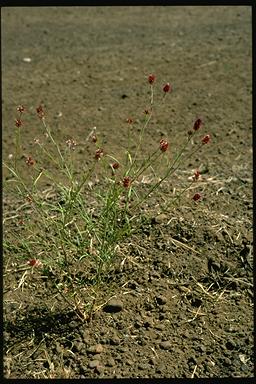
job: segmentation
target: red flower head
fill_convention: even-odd
[[[111,165],[113,169],[118,169],[120,165],[118,162],[115,162]]]
[[[169,144],[166,140],[162,139],[160,142],[160,149],[162,152],[166,152],[169,146]]]
[[[209,143],[210,139],[210,135],[209,134],[205,136],[202,138],[202,143],[205,144]]]
[[[21,113],[22,113],[26,110],[25,109],[23,105],[21,105],[17,107],[17,111]]]
[[[37,114],[40,119],[43,119],[45,114],[42,106],[40,104],[39,107],[36,108],[36,110]]]
[[[169,93],[167,92],[171,91],[171,85],[168,83],[166,83],[163,88],[163,90],[165,93]]]
[[[198,180],[200,176],[200,174],[199,170],[197,170],[194,172],[193,179],[194,181]]]
[[[95,158],[96,160],[100,160],[103,155],[103,149],[100,148],[96,150],[95,154]]]
[[[18,128],[23,125],[22,121],[19,119],[15,119],[15,124],[17,128],[18,126]]]
[[[127,188],[131,185],[131,178],[129,176],[125,176],[123,179],[123,185],[126,189]]]
[[[155,81],[155,77],[156,79],[155,75],[151,74],[148,76],[148,80],[149,84],[151,84],[152,85]]]
[[[201,119],[199,117],[194,123],[193,129],[195,130],[193,131],[196,131],[200,129],[203,123]]]
[[[73,139],[69,139],[66,141],[66,145],[67,145],[69,149],[74,150],[77,145],[76,141]]]
[[[29,259],[31,260],[27,261],[27,264],[33,267],[39,267],[41,264],[40,260],[36,259]]]
[[[128,124],[132,124],[133,123],[133,119],[131,118],[127,118],[126,121]]]
[[[195,194],[192,199],[195,201],[199,201],[197,200],[201,199],[201,197],[202,197],[200,193],[195,193]]]
[[[35,164],[35,160],[30,156],[28,156],[26,160],[26,164],[29,166],[33,166]]]

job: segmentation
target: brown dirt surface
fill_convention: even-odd
[[[13,248],[4,249],[4,374],[6,378],[176,378],[253,377],[252,182],[252,64],[251,6],[147,6],[107,7],[2,7],[2,64],[3,160],[7,162],[14,150],[14,136],[16,107],[23,103],[28,110],[22,132],[24,156],[34,151],[34,140],[40,133],[40,122],[32,116],[37,106],[42,102],[47,112],[47,118],[60,140],[75,139],[79,145],[74,152],[79,165],[77,172],[81,172],[89,161],[90,149],[86,139],[94,125],[109,152],[116,153],[126,146],[127,117],[140,119],[148,102],[147,75],[156,74],[156,89],[168,81],[174,86],[164,105],[160,106],[146,131],[144,148],[149,149],[163,137],[170,141],[170,152],[179,147],[198,115],[203,119],[202,135],[211,134],[211,142],[192,158],[185,160],[173,178],[164,184],[160,194],[154,194],[144,207],[135,232],[119,245],[119,255],[102,283],[91,322],[81,324],[72,311],[66,308],[48,283],[38,272],[30,274],[28,269],[22,269],[23,262]],[[4,243],[15,230],[22,239],[22,229],[17,223],[19,202],[3,188]],[[202,170],[202,177],[171,210],[160,214],[161,198],[167,199],[180,185],[185,184],[195,168]],[[196,190],[203,194],[203,201],[195,202],[190,198]],[[8,177],[8,172],[3,170],[3,181]],[[109,306],[103,306],[111,299]]]

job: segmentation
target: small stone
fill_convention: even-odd
[[[156,216],[152,219],[152,222],[155,224],[160,224],[167,220],[168,216],[165,214],[160,214]]]
[[[202,300],[198,298],[192,298],[191,303],[192,306],[198,308],[202,305]]]
[[[55,349],[56,347],[56,351],[59,355],[60,354],[63,352],[63,346],[57,342],[56,345]]]
[[[153,322],[151,318],[146,318],[144,321],[143,325],[145,329],[146,328],[147,329],[153,326]]]
[[[201,345],[197,347],[196,350],[200,352],[205,353],[206,351],[206,347],[203,345]]]
[[[142,364],[144,363],[138,365],[138,369],[143,370],[147,370],[148,369],[148,365],[146,364]]]
[[[193,356],[191,356],[188,360],[188,364],[189,366],[197,364],[197,361],[195,357]]]
[[[226,347],[228,350],[232,350],[236,348],[236,345],[234,341],[231,340],[227,341],[226,346]]]
[[[77,328],[79,325],[79,323],[75,321],[71,321],[69,325],[71,329],[72,328],[74,329]]]
[[[75,343],[74,344],[74,348],[75,352],[78,352],[82,350],[84,346],[85,345],[81,342],[77,342]]]
[[[138,286],[137,282],[133,281],[130,281],[127,286],[128,286],[129,289],[133,289],[134,290],[138,288]]]
[[[119,345],[120,343],[120,338],[116,336],[115,336],[109,339],[110,346],[111,345]]]
[[[164,341],[159,344],[161,346],[159,347],[165,350],[170,350],[172,347],[172,343],[169,341]]]
[[[96,354],[93,356],[94,360],[100,360],[102,355],[100,354]]]
[[[151,273],[150,277],[153,278],[157,278],[158,280],[161,276],[159,272],[155,271],[151,272]]]
[[[167,303],[167,298],[165,296],[159,295],[161,296],[158,296],[157,295],[156,300],[159,305],[163,305]]]
[[[100,363],[99,360],[90,360],[88,364],[89,368],[93,368],[91,369],[96,368],[98,367]]]
[[[97,344],[95,347],[95,352],[98,353],[102,353],[104,349],[102,345],[101,344]]]
[[[154,358],[150,358],[149,361],[148,361],[150,365],[155,365],[155,363],[156,363]]]
[[[3,334],[4,341],[7,342],[10,338],[10,334],[8,332],[4,331]]]
[[[99,374],[103,373],[104,369],[104,367],[102,366],[96,366],[96,369],[95,369],[98,374]]]
[[[144,346],[148,344],[147,343],[145,339],[144,338],[140,338],[138,341],[138,345]]]
[[[232,363],[230,359],[226,357],[225,357],[223,361],[223,365],[226,366],[230,366]]]
[[[81,335],[83,339],[83,340],[87,345],[89,342],[90,336],[88,331],[82,331]]]
[[[160,311],[163,313],[167,312],[168,310],[168,306],[165,305],[161,307]]]
[[[126,359],[126,364],[130,366],[134,365],[134,361],[133,361],[129,359],[127,361]]]
[[[154,307],[153,303],[146,303],[145,308],[146,311],[151,311],[155,308]]]
[[[110,357],[107,362],[106,365],[110,367],[113,367],[115,364],[115,360],[111,357]]]
[[[161,330],[161,331],[165,329],[167,327],[163,324],[159,324],[155,326],[155,329],[160,330]]]
[[[88,353],[97,354],[98,354],[102,353],[104,349],[102,345],[100,344],[96,344],[96,345],[89,347],[87,350]]]
[[[122,311],[123,307],[123,303],[120,300],[112,299],[104,306],[103,310],[108,313],[116,313]]]
[[[125,346],[121,347],[119,347],[118,350],[120,353],[127,353],[129,350],[129,348]]]

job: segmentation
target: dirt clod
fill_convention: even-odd
[[[169,341],[163,341],[159,343],[160,348],[161,348],[165,350],[171,350],[173,346],[173,343]]]
[[[104,306],[103,310],[108,313],[115,313],[119,312],[123,310],[123,304],[120,300],[114,299],[112,299]]]
[[[90,346],[87,350],[88,353],[94,354],[98,354],[102,353],[104,349],[102,345],[101,344],[97,344],[93,346]]]
[[[157,295],[156,300],[159,305],[163,305],[167,303],[167,298],[164,296],[158,296]]]
[[[88,365],[91,369],[99,367],[100,363],[100,361],[98,360],[93,360],[89,361]]]

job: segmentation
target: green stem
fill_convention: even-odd
[[[169,177],[171,173],[175,172],[178,168],[180,164],[181,160],[182,155],[183,155],[185,150],[187,146],[191,140],[192,137],[190,137],[182,148],[180,152],[173,162],[171,166],[167,169],[167,171],[163,177],[155,184],[151,187],[144,197],[137,202],[132,208],[133,209],[142,204],[148,197],[151,193],[161,185],[163,181]],[[188,160],[197,150],[198,152],[199,148],[204,144],[199,144],[199,146],[197,146],[195,150],[190,153],[187,158]],[[175,164],[178,162],[178,165],[175,168]],[[180,160],[179,163],[178,160],[179,160]]]

